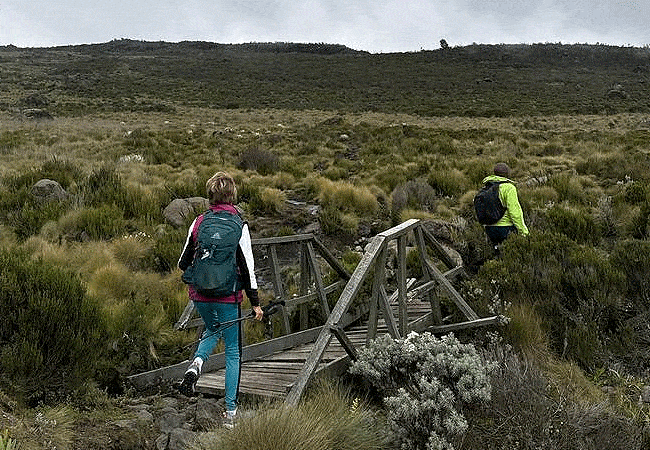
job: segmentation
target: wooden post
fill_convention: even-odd
[[[402,235],[397,238],[397,279],[398,301],[398,315],[399,331],[402,336],[406,336],[408,333],[408,316],[406,300],[407,299],[406,284],[406,235]]]
[[[306,244],[308,253],[307,254],[307,259],[316,284],[316,288],[321,304],[322,309],[325,316],[329,316],[330,312],[326,294],[325,296],[323,283],[320,269],[312,244],[308,241]]]
[[[297,404],[322,358],[323,354],[331,339],[332,335],[331,327],[339,323],[340,320],[347,311],[351,303],[359,291],[368,274],[370,266],[375,262],[379,252],[385,244],[385,238],[379,234],[370,242],[362,259],[351,276],[332,311],[326,323],[323,327],[306,362],[300,372],[297,379],[286,398],[286,404],[294,406]]]
[[[424,276],[424,280],[428,281],[432,279],[432,274],[428,264],[427,263],[428,258],[425,241],[421,225],[415,229],[415,235],[416,239]],[[427,297],[430,303],[433,316],[432,320],[436,324],[442,323],[442,317],[439,300],[435,293],[428,292]]]
[[[270,260],[270,265],[273,277],[276,299],[278,298],[286,301],[286,295],[284,291],[281,275],[280,267],[278,261],[276,247],[272,244],[269,246]],[[285,334],[290,334],[291,332],[288,314],[285,307],[281,309]]]
[[[301,269],[300,280],[300,294],[303,296],[308,294],[310,281],[309,264],[307,260],[307,245],[303,242],[300,246],[301,250],[300,255],[300,265]],[[308,314],[309,308],[307,303],[299,304],[300,331],[308,328]]]

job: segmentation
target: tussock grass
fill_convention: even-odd
[[[192,448],[196,450],[225,450],[245,448],[264,450],[376,450],[384,448],[381,425],[374,413],[356,399],[352,399],[342,388],[332,382],[319,384],[317,389],[297,406],[291,407],[281,404],[268,405],[255,411],[253,416],[242,418],[233,430],[220,430],[204,434]]]

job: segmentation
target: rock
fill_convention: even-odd
[[[167,222],[178,228],[185,226],[199,213],[207,209],[209,205],[209,201],[207,199],[199,197],[191,197],[193,198],[175,199],[163,210],[163,216]]]
[[[156,422],[161,432],[168,433],[177,428],[181,428],[185,422],[185,413],[180,413],[175,409],[171,407],[167,407],[161,411],[161,415]]]
[[[45,202],[56,201],[61,201],[66,199],[68,195],[67,193],[58,182],[48,179],[41,179],[32,186],[31,193],[38,199]]]
[[[166,450],[184,450],[190,448],[190,444],[196,439],[197,433],[185,429],[179,428],[171,431],[167,444]]]
[[[196,427],[201,430],[207,430],[212,429],[220,425],[221,421],[221,415],[223,408],[217,400],[204,398],[200,398],[197,403],[196,408],[196,415],[195,417]]]

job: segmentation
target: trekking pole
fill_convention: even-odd
[[[251,310],[250,314],[239,318],[223,322],[216,322],[215,330],[209,333],[202,335],[200,339],[196,340],[185,346],[187,348],[205,339],[223,331],[236,323],[255,318],[255,312]],[[266,319],[270,320],[270,316],[274,314],[280,310],[280,307],[285,305],[285,301],[281,300],[277,301],[272,301],[268,304],[262,307],[263,315],[262,320]]]

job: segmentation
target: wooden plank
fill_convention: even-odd
[[[425,240],[422,225],[416,229],[415,235],[418,245],[418,249],[422,266],[422,270],[425,275],[425,281],[430,281],[433,277],[429,266]],[[434,314],[433,319],[435,323],[442,323],[442,314],[438,297],[432,293],[429,293],[427,297],[432,310]]]
[[[311,329],[283,336],[244,347],[242,351],[242,360],[243,362],[271,354],[309,342],[313,342],[319,335],[322,327],[317,327]],[[137,389],[142,389],[153,384],[156,384],[164,380],[181,379],[189,363],[189,359],[178,363],[127,377],[127,380]],[[225,367],[225,354],[223,353],[213,354],[204,364],[204,372],[208,372]]]
[[[478,315],[473,310],[466,302],[437,267],[427,259],[427,264],[433,276],[445,290],[449,294],[450,298],[458,307],[469,320],[474,320],[478,319]]]
[[[394,239],[402,235],[407,233],[420,223],[419,219],[410,219],[398,225],[376,235],[390,240]]]
[[[352,274],[321,332],[317,339],[311,354],[296,382],[289,393],[286,399],[287,404],[292,405],[297,404],[318,365],[323,354],[331,339],[332,335],[330,327],[336,324],[342,326],[346,325],[340,321],[347,311],[352,301],[356,296],[368,275],[369,269],[374,263],[381,250],[385,245],[385,238],[382,236],[375,236],[368,245],[364,254],[361,260]]]
[[[302,242],[300,257],[300,269],[301,267],[299,292],[301,296],[306,296],[309,292],[310,279],[311,279],[307,257],[307,245]],[[303,330],[308,328],[309,310],[308,305],[303,303],[299,307],[299,317],[300,329]]]
[[[301,241],[310,240],[314,240],[314,235],[310,233],[304,234],[272,237],[251,239],[251,244],[254,246],[271,246],[275,244],[289,244],[296,243]]]

